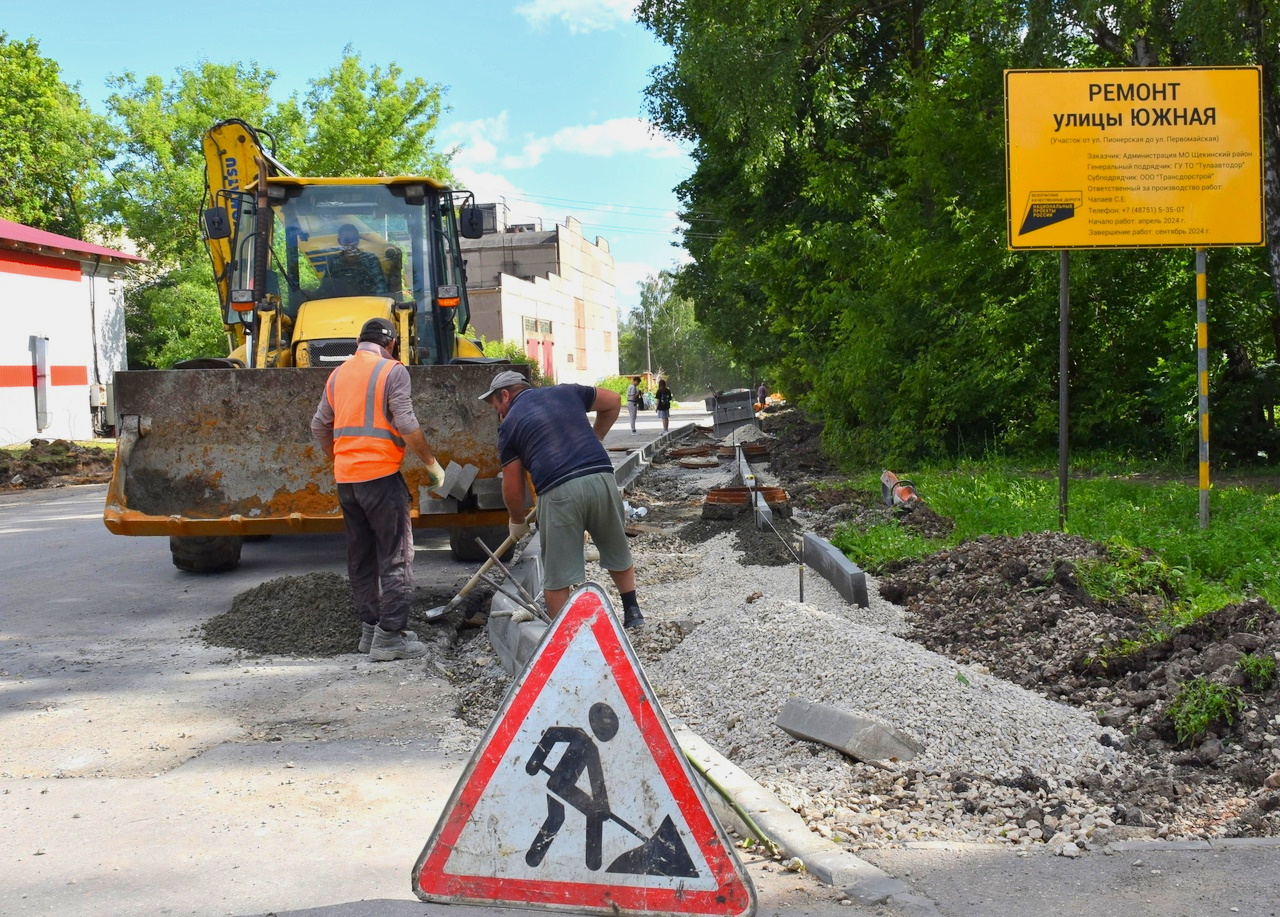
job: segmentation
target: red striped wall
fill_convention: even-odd
[[[36,383],[35,367],[30,365],[0,365],[0,388],[11,387],[19,387],[34,388]],[[50,384],[56,386],[88,385],[87,367],[74,365],[56,365],[50,367]]]
[[[0,272],[79,282],[83,276],[79,261],[46,256],[19,251],[0,249]]]

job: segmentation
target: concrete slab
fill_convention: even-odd
[[[923,745],[912,737],[896,729],[882,720],[867,714],[846,710],[830,705],[811,702],[798,698],[790,698],[777,718],[776,724],[789,734],[802,739],[819,742],[861,761],[910,760],[923,749]]]

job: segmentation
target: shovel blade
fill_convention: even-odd
[[[655,834],[639,846],[618,856],[607,868],[607,873],[693,878],[700,875],[670,817],[666,815]]]

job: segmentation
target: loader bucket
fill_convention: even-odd
[[[331,463],[311,439],[310,424],[330,368],[253,369],[222,368],[118,372],[114,381],[120,436],[103,518],[112,533],[129,535],[226,536],[339,531],[343,528]],[[430,481],[424,465],[410,454],[402,469],[413,498],[414,527],[504,526],[507,520],[498,484],[497,419],[491,408],[476,399],[487,389],[495,368],[484,365],[410,366],[415,412],[440,463],[473,464],[478,470],[473,487],[463,499],[428,499],[423,489]]]

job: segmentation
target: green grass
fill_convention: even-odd
[[[1110,561],[1084,571],[1085,586],[1095,597],[1106,598],[1140,587],[1165,591],[1182,623],[1228,604],[1258,595],[1280,608],[1280,496],[1261,487],[1225,486],[1210,491],[1210,521],[1208,529],[1198,527],[1198,487],[1177,481],[1158,481],[1155,476],[1166,469],[1143,468],[1140,473],[1118,461],[1089,463],[1090,477],[1074,478],[1069,482],[1067,531],[1109,546]],[[922,556],[983,534],[1012,535],[1058,529],[1058,488],[1056,465],[1023,466],[998,460],[988,463],[967,462],[951,467],[897,470],[900,477],[909,477],[931,509],[956,521],[953,533],[945,540],[925,540],[891,522],[861,531],[845,526],[831,540],[852,559],[872,572],[896,560]],[[854,477],[853,482],[859,488],[880,493],[879,470]]]
[[[1277,665],[1274,655],[1266,654],[1254,655],[1250,654],[1242,656],[1238,663],[1253,690],[1261,692],[1268,689],[1275,681]]]

